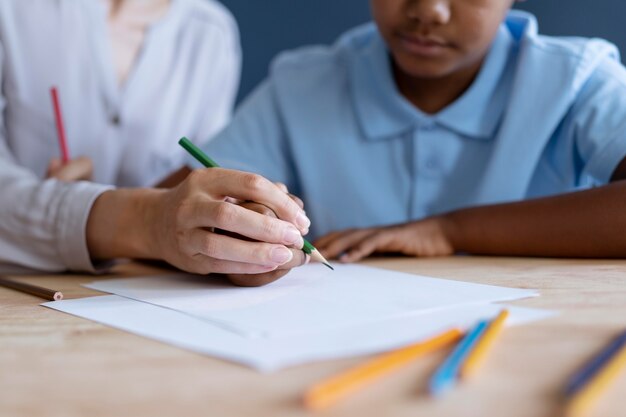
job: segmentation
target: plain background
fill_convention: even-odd
[[[330,44],[344,31],[370,19],[368,0],[221,0],[235,15],[240,27],[244,59],[242,81],[239,98],[245,97],[267,74],[268,66],[272,58],[280,51],[310,44]],[[573,35],[604,38],[616,43],[626,54],[626,27],[623,23],[623,18],[626,14],[626,2],[619,0],[528,0],[515,7],[531,11],[538,17],[540,32],[551,35]]]

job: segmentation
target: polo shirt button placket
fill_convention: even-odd
[[[432,157],[427,160],[426,165],[427,170],[431,173],[436,173],[438,165],[434,157]]]
[[[437,157],[429,152],[424,156],[422,160],[424,172],[428,175],[432,175],[437,176],[438,170],[439,165],[437,161]],[[431,133],[437,129],[436,125],[433,121],[428,121],[419,126],[419,130],[422,134],[427,133],[425,134]],[[429,138],[424,142],[426,143],[433,138]]]
[[[426,132],[431,132],[435,130],[436,128],[435,124],[432,122],[428,122],[420,127],[420,130]]]

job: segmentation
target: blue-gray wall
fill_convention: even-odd
[[[626,3],[622,0],[530,0],[517,4],[517,8],[530,11],[538,17],[540,33],[551,35],[581,36],[590,37],[599,37],[609,40],[618,46],[622,54],[626,54],[626,26],[625,22],[626,10]],[[626,62],[623,55],[621,62]]]
[[[330,43],[343,31],[369,19],[368,0],[221,0],[233,12],[240,26],[244,58],[244,64],[240,97],[244,97],[266,75],[269,62],[279,51],[303,45],[318,43]],[[622,23],[626,18],[626,1],[620,0],[529,0],[516,7],[531,11],[538,16],[541,33],[556,35],[574,35],[603,37],[616,43],[626,55],[626,24]]]
[[[347,29],[369,20],[368,0],[221,0],[233,13],[239,24],[244,60],[240,98],[244,96],[267,75],[269,62],[280,51],[310,44],[330,43],[340,34]]]

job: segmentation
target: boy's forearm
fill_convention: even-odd
[[[135,258],[155,258],[154,251],[151,246],[150,226],[152,222],[151,213],[156,204],[159,195],[163,191],[150,189],[118,189],[105,192],[96,200],[91,210],[87,224],[86,237],[90,255],[92,259]]]
[[[456,211],[443,216],[448,236],[456,252],[477,254],[566,257],[626,257],[626,181],[620,181],[598,188],[551,197],[512,203],[478,207]]]

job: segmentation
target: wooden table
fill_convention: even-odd
[[[361,362],[363,358],[344,359],[300,366],[269,375],[263,375],[238,365],[187,351],[38,306],[40,299],[0,288],[0,416],[134,416],[274,417],[312,415],[301,408],[299,398],[304,389],[314,382]],[[561,314],[555,318],[507,330],[475,378],[463,384],[441,400],[431,400],[425,393],[426,380],[446,353],[433,354],[371,386],[321,414],[325,416],[377,417],[400,416],[552,417],[562,413],[559,390],[570,374],[626,326],[626,262],[609,260],[596,261],[473,257],[452,257],[435,259],[375,259],[365,263],[395,270],[466,281],[515,287],[540,289],[542,297],[519,301],[515,305],[559,310]],[[79,286],[94,279],[84,275],[39,275],[18,278],[28,282],[61,290],[68,299],[99,294]],[[626,415],[626,376],[622,377],[603,397],[591,416],[613,417]],[[119,265],[110,277],[131,276],[162,271],[144,264]]]

